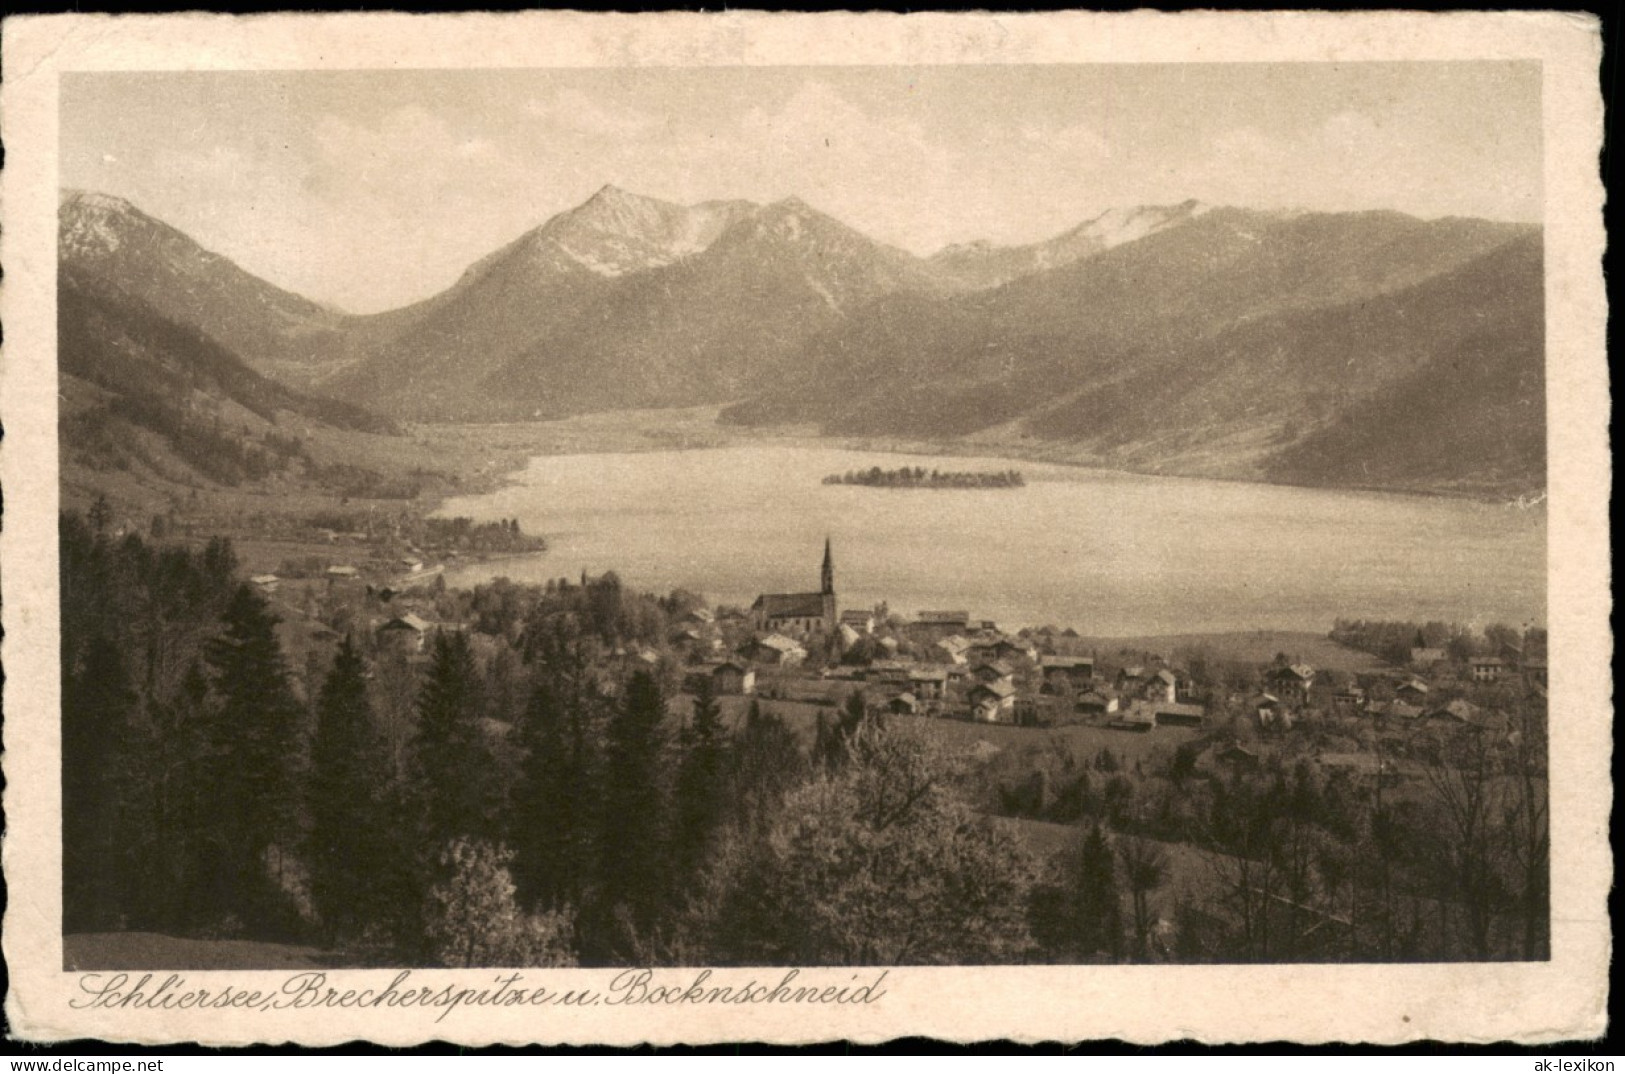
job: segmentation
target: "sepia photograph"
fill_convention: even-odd
[[[514,65],[67,70],[55,83],[54,468],[59,713],[59,969],[81,1002],[112,1008],[135,982],[275,971],[283,996],[350,973],[590,970],[610,1003],[712,970],[761,983],[773,1002],[876,1003],[913,968],[1551,963],[1555,944],[1550,659],[1564,639],[1549,583],[1551,194],[1542,61],[1487,59]]]

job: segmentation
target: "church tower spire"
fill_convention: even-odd
[[[837,627],[837,613],[832,552],[830,539],[827,535],[821,572],[821,591],[824,628],[827,635],[833,638]]]

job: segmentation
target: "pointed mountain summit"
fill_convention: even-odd
[[[598,409],[692,405],[736,398],[778,375],[782,366],[808,339],[855,315],[877,297],[905,290],[932,291],[938,285],[929,270],[908,253],[876,242],[796,198],[738,212],[738,203],[721,203],[738,215],[703,251],[651,270],[627,275],[563,329],[516,356],[485,381],[482,394],[507,406],[529,406],[528,417]]]
[[[750,202],[708,202],[691,207],[631,193],[607,184],[579,207],[556,216],[534,232],[535,245],[550,244],[581,267],[604,276],[613,277],[664,265],[707,249],[729,224],[756,209]]]
[[[73,189],[63,191],[59,203],[59,270],[84,289],[129,297],[171,322],[193,328],[227,348],[257,371],[294,384],[306,384],[328,360],[348,322],[348,316],[268,283],[122,198]]]
[[[1189,222],[1206,214],[1212,207],[1192,200],[1174,206],[1142,206],[1113,208],[1055,237],[1028,245],[1002,246],[981,240],[947,246],[927,259],[930,266],[959,288],[971,290],[988,289],[1034,273],[1062,267],[1113,248]]]
[[[939,290],[935,275],[913,255],[874,241],[794,197],[761,206],[747,201],[713,201],[685,206],[607,186],[477,263],[448,292],[388,316],[397,329],[369,346],[373,356],[334,379],[330,389],[345,398],[366,399],[396,416],[424,419],[552,416],[616,407],[689,405],[735,398],[758,378],[767,377],[802,343],[879,296],[901,290]]]
[[[579,339],[617,301],[615,296],[651,273],[688,262],[708,250],[731,224],[752,214],[758,206],[742,201],[715,201],[683,206],[605,185],[583,203],[558,214],[471,266],[450,289],[425,301],[377,318],[375,336],[366,343],[367,358],[333,378],[330,390],[346,398],[367,398],[388,412],[409,418],[472,419],[575,412],[577,391],[547,378],[528,395],[521,384],[504,383],[505,370],[525,355],[558,356],[562,340]],[[592,352],[578,356],[592,363]]]

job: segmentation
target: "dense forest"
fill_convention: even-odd
[[[1419,753],[1427,778],[1401,792],[1375,780],[1281,759],[1219,772],[1196,765],[1196,745],[1130,763],[1112,754],[974,757],[924,721],[884,716],[855,692],[800,733],[762,701],[730,720],[704,683],[681,695],[675,667],[637,665],[616,655],[663,639],[695,597],[633,593],[611,575],[530,587],[501,582],[439,597],[461,628],[435,631],[421,656],[380,651],[365,631],[345,630],[322,667],[301,678],[288,669],[272,605],[243,582],[226,541],[183,548],[110,533],[106,511],[62,516],[64,927],[70,934],[124,931],[317,943],[348,963],[433,965],[958,964],[1015,962],[1384,960],[1544,958],[1549,947],[1544,713],[1511,704],[1512,734],[1440,735]],[[1205,881],[1173,889],[1173,854],[1198,856]],[[1040,851],[1023,825],[1070,833],[1059,852]]]

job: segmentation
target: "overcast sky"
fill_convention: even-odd
[[[794,194],[872,236],[923,254],[958,241],[1026,242],[1048,237],[1110,207],[1199,199],[1219,204],[1337,210],[1392,208],[1428,217],[1455,214],[1538,222],[1542,213],[1540,71],[1538,64],[1422,63],[1394,64],[992,66],[917,68],[719,68],[445,72],[82,74],[63,78],[61,182],[124,197],[275,284],[355,312],[380,311],[427,296],[452,283],[468,264],[608,183],[681,203],[723,197],[768,201]]]

